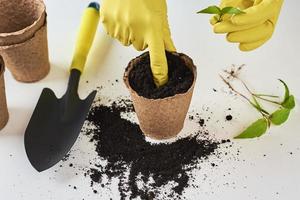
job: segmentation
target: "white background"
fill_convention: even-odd
[[[300,62],[299,55],[300,49],[299,26],[300,14],[297,10],[300,6],[299,1],[286,1],[284,5],[276,31],[271,41],[261,48],[255,51],[247,53],[240,52],[236,45],[227,43],[223,35],[214,35],[208,22],[209,16],[194,14],[200,9],[212,4],[217,4],[217,1],[169,1],[169,19],[174,41],[179,52],[183,52],[192,57],[198,68],[198,78],[191,109],[201,110],[203,106],[208,106],[215,111],[208,128],[219,137],[227,137],[236,134],[259,116],[244,101],[234,98],[222,91],[226,88],[219,79],[218,73],[232,64],[247,64],[242,76],[252,88],[277,94],[283,94],[281,86],[276,79],[280,78],[286,81],[297,98],[300,99]],[[113,186],[111,191],[104,189],[98,195],[94,195],[89,185],[89,180],[81,175],[75,177],[73,168],[65,167],[55,174],[56,167],[40,174],[35,171],[28,162],[24,149],[23,138],[24,131],[43,87],[51,87],[59,97],[65,92],[68,76],[68,68],[71,58],[82,11],[87,5],[89,1],[77,0],[47,0],[48,20],[48,32],[51,64],[52,68],[50,73],[44,80],[34,84],[25,84],[19,83],[14,80],[7,69],[5,73],[7,97],[10,115],[10,120],[5,129],[0,132],[0,199],[13,200],[20,200],[51,199],[55,200],[100,199],[119,199],[117,189]],[[272,199],[290,200],[299,199],[300,191],[300,149],[299,125],[300,114],[296,108],[287,124],[281,127],[271,129],[270,134],[256,140],[235,141],[233,147],[230,151],[233,156],[239,147],[241,152],[237,159],[224,158],[217,168],[211,169],[209,164],[205,164],[199,172],[195,172],[195,176],[198,181],[199,189],[188,189],[184,195],[189,199],[250,199],[259,199],[263,200]],[[119,43],[108,38],[103,32],[103,28],[100,24],[98,34],[90,56],[80,89],[80,96],[84,97],[96,87],[102,85],[106,88],[98,95],[108,97],[128,95],[126,88],[122,83],[112,87],[109,80],[121,79],[124,70],[129,60],[140,54],[131,48],[124,48]],[[87,143],[87,139],[82,136],[80,140],[74,147],[73,155],[78,158],[74,162],[77,168],[89,168],[88,158],[93,156],[93,146]],[[226,116],[228,107],[232,107],[233,121],[229,123],[213,123],[218,120],[222,122]],[[73,190],[67,185],[76,185],[79,189]],[[203,181],[203,174],[208,174],[208,181]],[[218,93],[211,92],[213,88],[218,89]],[[187,123],[185,131],[192,128]],[[89,79],[88,85],[84,82]]]

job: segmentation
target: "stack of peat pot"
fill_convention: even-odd
[[[11,72],[14,78],[18,81],[26,83],[30,83],[38,81],[44,78],[49,72],[50,68],[48,52],[47,27],[47,17],[45,3],[41,0],[1,0],[0,3],[0,131],[7,124],[8,118],[8,112],[6,100],[4,81],[4,75],[5,67]]]

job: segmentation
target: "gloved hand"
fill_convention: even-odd
[[[273,34],[280,12],[284,0],[222,0],[220,8],[229,7],[227,6],[239,8],[245,12],[244,14],[234,15],[224,15],[221,22],[218,23],[214,17],[211,19],[211,23],[214,27],[214,33],[227,33],[227,41],[234,43],[240,43],[239,48],[243,51],[250,51],[255,49],[261,46],[270,39]]]
[[[163,85],[168,82],[168,66],[165,51],[175,52],[176,50],[172,40],[167,17],[167,5],[165,0],[103,0],[100,12],[100,19],[104,25],[104,27],[109,35],[119,40],[123,45],[128,46],[132,44],[137,50],[141,51],[149,47],[150,56],[152,73],[153,73],[155,83],[158,87]]]

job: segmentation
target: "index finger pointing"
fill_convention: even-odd
[[[157,35],[153,35],[150,39],[150,41],[148,45],[149,46],[150,60],[151,64],[151,68],[153,75],[155,84],[159,87],[163,85],[168,82],[168,67],[166,55],[165,50],[164,42],[162,37],[157,37]]]

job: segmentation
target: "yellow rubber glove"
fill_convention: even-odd
[[[176,50],[172,40],[168,22],[167,11],[167,5],[165,0],[103,0],[100,11],[100,19],[104,25],[104,27],[109,35],[119,40],[123,45],[128,46],[132,44],[139,52],[149,47],[151,66],[155,84],[159,87],[168,82],[168,66],[165,51],[175,52]]]
[[[214,17],[211,19],[211,23],[214,27],[214,33],[227,33],[227,41],[234,43],[240,43],[239,47],[241,51],[250,51],[255,49],[261,46],[269,40],[272,36],[278,19],[283,2],[283,0],[222,0],[220,8],[229,7],[227,6],[239,8],[245,12],[245,14],[233,15],[224,15],[221,22],[218,23]]]

